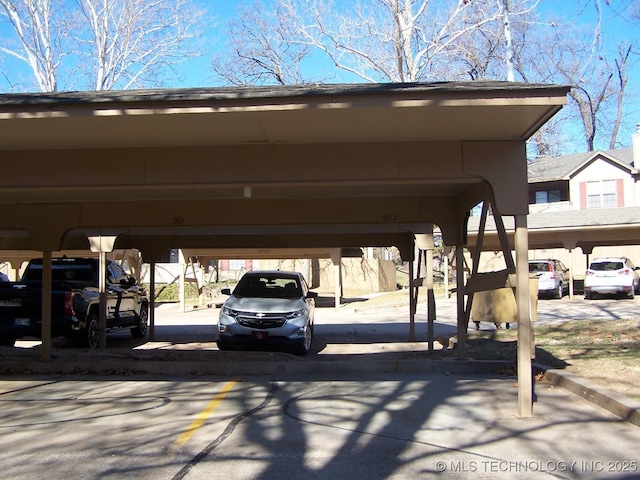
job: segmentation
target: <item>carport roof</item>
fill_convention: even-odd
[[[612,245],[640,245],[640,207],[624,207],[622,208],[609,208],[544,212],[532,213],[528,215],[528,241],[530,249],[559,248],[573,248],[577,246]],[[495,223],[493,216],[488,216],[483,244],[483,249],[487,251],[501,249]],[[480,217],[470,217],[468,224],[470,243],[475,243],[479,225]],[[505,217],[503,221],[508,232],[512,232],[515,227],[513,217]]]
[[[212,88],[153,90],[12,94],[0,95],[0,149],[18,150],[24,149],[79,148],[246,144],[250,145],[271,144],[456,140],[526,140],[559,109],[569,88],[565,86],[508,82],[479,81],[429,83],[283,86],[275,87]]]

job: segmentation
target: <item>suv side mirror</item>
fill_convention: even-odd
[[[224,295],[231,295],[231,289],[229,288],[224,288],[219,292]]]

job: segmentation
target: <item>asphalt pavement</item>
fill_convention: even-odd
[[[352,301],[336,309],[328,298],[316,309],[314,342],[312,351],[307,357],[298,357],[285,352],[247,351],[219,352],[215,344],[215,327],[218,311],[215,305],[189,306],[183,312],[177,303],[160,304],[156,307],[153,337],[141,340],[132,339],[127,330],[108,335],[106,351],[89,351],[72,347],[63,340],[54,344],[51,362],[41,362],[38,341],[19,341],[16,348],[0,347],[1,373],[47,373],[195,375],[252,375],[348,372],[361,374],[414,373],[481,373],[512,372],[508,363],[434,358],[427,351],[426,305],[419,305],[414,326],[410,326],[408,306],[405,302],[390,304],[373,304],[367,301]],[[572,299],[566,297],[561,300],[538,300],[536,324],[545,325],[576,319],[593,319],[640,318],[640,297],[633,300],[603,299],[588,302],[579,297]],[[559,370],[547,370],[547,380],[589,400],[640,426],[639,404],[612,393],[603,388]],[[453,337],[456,332],[456,298],[436,298],[435,336]],[[491,330],[497,327],[484,321],[479,328]],[[434,342],[434,349],[444,348],[439,342]]]
[[[514,414],[517,392],[512,378],[490,374],[452,373],[408,373],[364,374],[336,371],[325,374],[275,374],[227,378],[217,375],[175,377],[134,375],[130,377],[80,375],[5,377],[0,382],[0,463],[3,478],[22,480],[38,478],[179,480],[220,479],[290,480],[316,479],[349,480],[441,478],[448,479],[571,479],[638,478],[640,428],[560,388],[542,383],[535,386],[536,399],[533,417],[519,418]]]
[[[426,352],[426,307],[419,307],[413,341],[409,338],[408,306],[353,302],[337,310],[332,307],[317,308],[314,352],[303,358],[283,352],[219,352],[215,346],[216,308],[191,307],[182,312],[176,303],[157,306],[153,339],[133,340],[127,331],[109,335],[106,351],[89,351],[55,343],[51,362],[40,362],[38,342],[20,341],[16,349],[0,348],[0,400],[4,408],[0,420],[0,465],[9,478],[36,478],[48,473],[77,478],[224,478],[228,477],[267,480],[279,478],[420,478],[432,475],[459,479],[565,478],[570,479],[639,478],[640,405],[561,371],[546,371],[546,380],[535,382],[533,417],[518,418],[517,377],[502,363],[430,359]],[[587,301],[566,298],[538,302],[538,323],[545,324],[575,319],[640,318],[640,299]],[[438,299],[435,335],[455,334],[455,300]],[[491,323],[481,323],[481,329],[496,329]],[[82,438],[82,448],[68,448]],[[193,438],[178,445],[188,432]]]

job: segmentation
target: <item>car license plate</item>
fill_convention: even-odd
[[[14,326],[30,326],[30,318],[15,318],[14,321]]]
[[[252,335],[251,333],[252,338],[259,341],[263,341],[268,339],[268,332],[256,331],[252,331]]]

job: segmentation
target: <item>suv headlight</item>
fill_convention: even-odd
[[[240,313],[236,310],[232,309],[228,307],[223,306],[222,311],[223,314],[230,317],[235,319],[239,314]]]
[[[299,318],[303,316],[304,316],[305,312],[304,308],[296,311],[290,312],[286,314],[286,318],[289,320]]]

